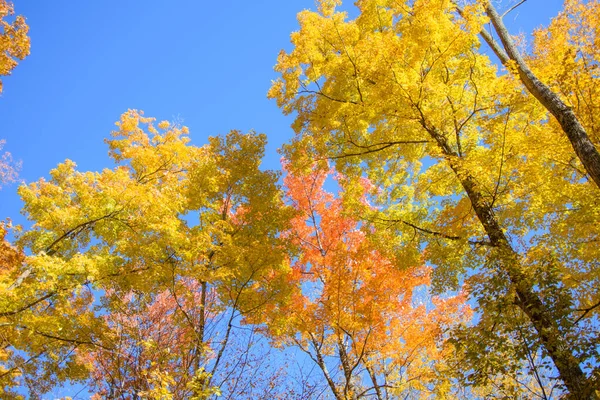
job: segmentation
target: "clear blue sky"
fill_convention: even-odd
[[[130,108],[145,110],[146,115],[169,120],[180,118],[190,127],[193,144],[202,145],[208,136],[225,133],[232,129],[246,131],[251,129],[268,134],[269,144],[265,165],[270,168],[280,168],[276,148],[293,135],[290,129],[291,117],[282,116],[274,101],[265,99],[271,80],[277,78],[273,69],[279,49],[290,49],[289,34],[298,28],[295,15],[304,8],[315,8],[313,0],[213,1],[188,0],[164,1],[155,0],[35,1],[14,0],[16,12],[25,16],[30,27],[31,55],[19,64],[11,76],[4,78],[4,91],[0,97],[0,137],[7,140],[5,148],[23,163],[20,178],[28,183],[47,175],[50,169],[67,158],[74,160],[81,170],[97,170],[111,166],[103,139],[108,136],[120,114]],[[532,28],[548,21],[562,5],[561,0],[529,0],[506,19],[514,31],[530,32]],[[0,194],[0,218],[10,217],[22,222],[18,215],[21,204],[16,194],[17,184],[4,187]]]
[[[289,35],[297,26],[295,14],[300,10],[314,6],[313,0],[257,1],[133,1],[113,0],[91,1],[30,1],[14,0],[16,12],[25,16],[30,27],[31,55],[19,64],[10,77],[4,78],[4,91],[0,98],[0,137],[7,140],[5,148],[23,163],[20,178],[29,182],[48,175],[48,171],[67,158],[74,160],[81,170],[97,170],[111,166],[103,139],[109,135],[121,113],[131,108],[144,110],[147,116],[156,116],[159,120],[181,118],[190,129],[194,145],[203,145],[208,136],[226,133],[232,129],[251,130],[268,133],[270,143],[266,164],[271,168],[280,168],[276,149],[293,134],[289,127],[291,120],[280,113],[274,101],[267,100],[266,93],[275,74],[273,67],[280,49],[289,47]],[[16,194],[17,185],[13,184],[0,191],[0,218],[17,216],[21,205]]]
[[[284,117],[273,102],[265,98],[271,80],[277,77],[273,69],[279,49],[290,49],[289,34],[298,28],[295,14],[305,8],[315,8],[313,0],[214,1],[188,0],[71,0],[14,0],[16,13],[26,16],[31,38],[31,55],[19,64],[10,77],[3,78],[4,90],[0,98],[0,137],[7,140],[5,149],[23,163],[19,178],[26,182],[37,180],[67,158],[74,160],[81,170],[98,170],[111,166],[103,139],[108,136],[120,114],[130,108],[140,109],[160,120],[181,118],[190,129],[193,143],[201,146],[209,135],[223,134],[232,129],[251,130],[267,133],[270,142],[265,164],[269,168],[279,168],[279,156],[275,150],[292,137],[291,117]],[[529,0],[506,18],[511,31],[529,33],[535,27],[548,22],[562,6],[562,0]],[[11,217],[15,222],[25,223],[19,215],[21,204],[16,193],[17,185],[11,184],[0,190],[0,219]]]

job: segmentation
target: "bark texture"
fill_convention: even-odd
[[[460,156],[449,144],[444,133],[429,125],[423,120],[422,125],[436,142],[446,157],[451,168],[457,177],[468,196],[475,212],[489,239],[490,244],[498,250],[502,267],[509,277],[517,297],[515,303],[527,316],[537,333],[539,339],[551,358],[572,399],[596,399],[593,381],[586,376],[573,352],[547,306],[542,301],[533,289],[533,284],[523,271],[519,255],[513,248],[505,234],[495,214],[492,206],[478,188],[479,186],[473,176],[461,167]]]
[[[571,143],[574,150],[590,178],[595,182],[596,186],[600,189],[600,154],[589,137],[585,129],[571,108],[562,101],[558,95],[536,77],[520,54],[503,22],[501,17],[489,1],[484,8],[502,44],[502,48],[484,29],[480,34],[505,66],[511,60],[516,63],[520,79],[527,89],[557,120]]]

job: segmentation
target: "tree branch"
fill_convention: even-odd
[[[450,240],[460,241],[465,240],[462,236],[450,235],[418,226],[410,222],[404,220],[398,219],[389,219],[377,218],[381,221],[386,222],[401,223],[410,227],[417,231]],[[488,246],[495,247],[492,243],[488,241],[478,240],[466,240],[469,244],[479,246]]]
[[[521,0],[520,2],[510,8],[505,12],[502,14],[501,18],[503,18],[512,11],[527,1],[528,0]]]

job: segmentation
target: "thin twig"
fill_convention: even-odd
[[[505,13],[502,14],[501,18],[503,18],[512,11],[527,1],[528,0],[521,0],[521,1],[512,7],[508,9]]]

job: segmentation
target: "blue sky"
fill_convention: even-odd
[[[121,113],[130,108],[144,110],[146,115],[169,120],[180,118],[190,127],[193,144],[202,145],[208,136],[225,133],[232,129],[247,131],[251,129],[268,134],[269,142],[265,165],[270,168],[279,168],[278,147],[292,136],[291,117],[284,117],[266,94],[271,80],[277,77],[273,69],[279,49],[290,49],[289,34],[298,28],[295,14],[305,8],[315,8],[313,0],[213,1],[186,0],[168,1],[149,0],[57,1],[15,1],[16,12],[25,16],[30,27],[31,55],[19,64],[11,76],[3,78],[5,90],[0,97],[1,138],[6,139],[5,149],[22,162],[21,180],[30,182],[48,175],[48,171],[67,158],[74,160],[81,170],[97,170],[111,166],[103,139],[109,135]],[[563,4],[558,0],[531,0],[509,15],[506,22],[512,26],[512,32],[528,32],[548,20]],[[17,222],[24,222],[18,215],[21,203],[16,194],[17,184],[4,187],[0,194],[0,218],[10,217]]]
[[[270,144],[266,164],[272,168],[280,168],[276,148],[291,137],[290,120],[280,113],[274,101],[265,98],[271,80],[277,78],[273,69],[279,50],[289,46],[289,35],[297,26],[295,15],[300,10],[313,6],[313,0],[208,2],[202,1],[16,1],[16,11],[26,16],[30,27],[31,55],[18,65],[11,76],[4,78],[4,91],[0,98],[1,138],[6,139],[5,149],[24,164],[19,177],[28,183],[48,174],[49,170],[67,158],[74,160],[81,170],[96,170],[111,166],[103,139],[109,135],[121,113],[130,108],[145,110],[146,115],[169,120],[180,118],[191,129],[193,144],[202,145],[208,136],[227,133],[230,129],[251,130],[268,133]],[[17,185],[13,184],[0,191],[0,217],[16,217],[21,206],[16,193]]]
[[[190,128],[193,144],[202,145],[210,135],[223,134],[232,129],[246,131],[253,129],[268,134],[269,145],[264,165],[269,168],[280,169],[277,148],[292,137],[292,118],[283,116],[274,102],[265,98],[270,82],[277,77],[273,69],[279,50],[290,49],[289,34],[297,28],[296,13],[307,8],[315,8],[313,0],[215,1],[185,0],[163,1],[154,0],[36,1],[14,0],[16,12],[25,16],[30,27],[31,55],[19,64],[11,76],[3,78],[4,90],[0,97],[0,139],[6,139],[5,149],[23,163],[19,178],[27,183],[48,175],[48,171],[67,158],[74,160],[81,170],[98,170],[112,166],[103,139],[109,135],[120,115],[129,108],[144,110],[146,115],[168,120],[180,119]],[[535,27],[548,22],[562,6],[561,0],[530,0],[505,19],[513,33],[523,32],[527,34]],[[21,203],[16,193],[18,184],[11,184],[0,190],[0,219],[8,217],[19,223],[25,222],[19,214]]]

